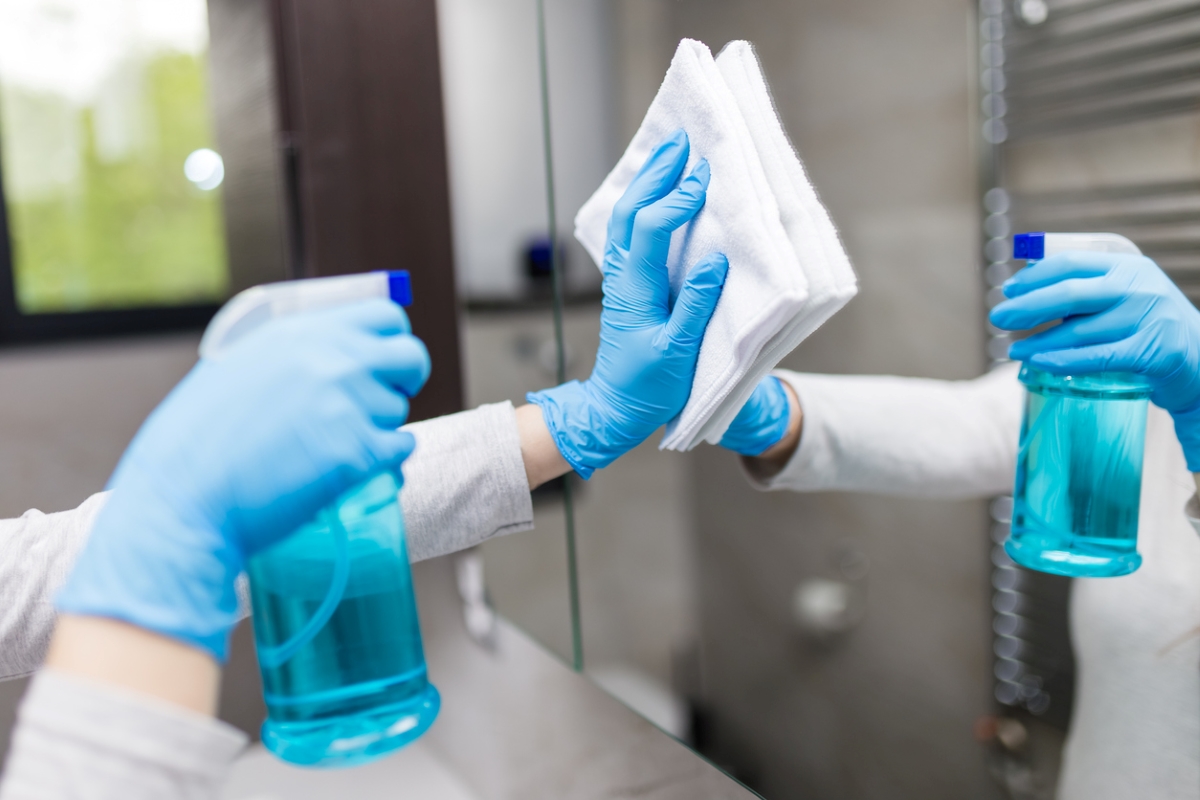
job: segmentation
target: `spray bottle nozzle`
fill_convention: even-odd
[[[1013,259],[1039,260],[1045,257],[1045,232],[1029,232],[1015,235],[1013,239]]]
[[[1061,253],[1071,251],[1083,251],[1117,253],[1140,255],[1141,251],[1131,240],[1119,234],[1102,232],[1082,233],[1052,232],[1031,232],[1018,234],[1013,237],[1013,258],[1033,261],[1040,260]]]

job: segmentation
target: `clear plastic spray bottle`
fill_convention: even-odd
[[[1071,376],[1056,375],[1025,365],[1018,375],[1027,390],[1018,450],[1011,532],[1005,548],[1012,559],[1027,568],[1074,577],[1100,577],[1124,575],[1138,569],[1142,560],[1136,547],[1149,386],[1139,375],[1111,372]],[[1141,253],[1127,238],[1109,233],[1027,233],[1014,236],[1014,257],[1027,259],[1029,265],[1056,253],[1071,250]]]
[[[384,471],[348,492],[289,537],[250,558],[247,565],[252,601],[256,646],[268,716],[261,733],[264,745],[285,761],[308,766],[333,767],[360,764],[397,749],[421,736],[435,720],[441,703],[437,691],[428,681],[398,494],[403,479],[398,471]],[[407,306],[412,300],[407,272],[377,272],[270,284],[247,289],[228,302],[209,324],[200,345],[201,358],[219,358],[226,347],[271,318],[381,296]]]

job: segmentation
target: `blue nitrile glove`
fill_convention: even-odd
[[[551,389],[529,394],[527,399],[541,407],[545,421],[563,457],[585,479],[638,444],[681,411],[688,399],[703,334],[720,296],[729,263],[722,254],[710,254],[692,267],[672,308],[668,281],[667,262],[671,233],[692,219],[704,205],[710,175],[707,161],[701,161],[687,178],[679,181],[690,151],[685,132],[679,131],[657,147],[614,208],[609,225],[603,276],[604,295],[599,348],[591,377],[585,382],[572,381]]]
[[[1013,343],[1009,356],[1056,375],[1110,371],[1132,372],[1146,377],[1152,388],[1151,401],[1171,413],[1191,471],[1200,473],[1200,312],[1150,258],[1136,255],[1076,251],[1057,254],[1019,272],[1003,286],[1008,299],[991,310],[991,321],[999,328],[1023,331],[1061,318],[1062,324]]]
[[[758,456],[779,442],[788,431],[790,407],[786,391],[779,379],[769,374],[761,380],[720,441],[721,446],[745,456]]]
[[[115,618],[184,641],[223,659],[238,609],[234,583],[248,556],[290,534],[338,496],[384,468],[395,468],[414,449],[413,435],[397,430],[408,414],[409,400],[425,382],[431,367],[425,346],[412,335],[404,310],[387,300],[371,300],[334,309],[293,316],[270,322],[232,346],[222,360],[200,362],[147,419],[122,458],[110,482],[112,492],[75,567],[56,603],[60,612]]]

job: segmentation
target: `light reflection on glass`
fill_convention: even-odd
[[[218,187],[223,181],[225,173],[223,161],[218,153],[208,148],[201,148],[189,154],[184,163],[183,170],[186,178],[202,191],[210,191]]]

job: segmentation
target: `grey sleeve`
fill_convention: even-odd
[[[511,403],[504,402],[405,426],[416,438],[416,449],[403,465],[404,484],[400,495],[406,526],[410,560],[419,561],[470,547],[492,537],[533,528],[532,503],[520,447],[515,414]]]
[[[216,720],[159,701],[50,670],[44,670],[35,677],[22,704],[0,791],[0,800],[74,800],[78,798],[121,798],[125,800],[208,800],[216,798],[230,766],[246,744],[246,737],[234,728]]]
[[[946,381],[885,376],[810,375],[784,371],[774,373],[796,391],[803,413],[801,439],[796,452],[782,472],[767,481],[749,476],[757,488],[802,491],[839,490],[876,492],[896,495],[951,498],[983,496],[1011,491],[1023,403],[1023,390],[1016,377],[1017,365],[1011,364],[969,381]]]
[[[47,514],[32,509],[17,519],[0,520],[0,680],[31,673],[39,667],[47,650],[55,619],[53,596],[68,575],[107,495],[96,494],[72,511]]]

